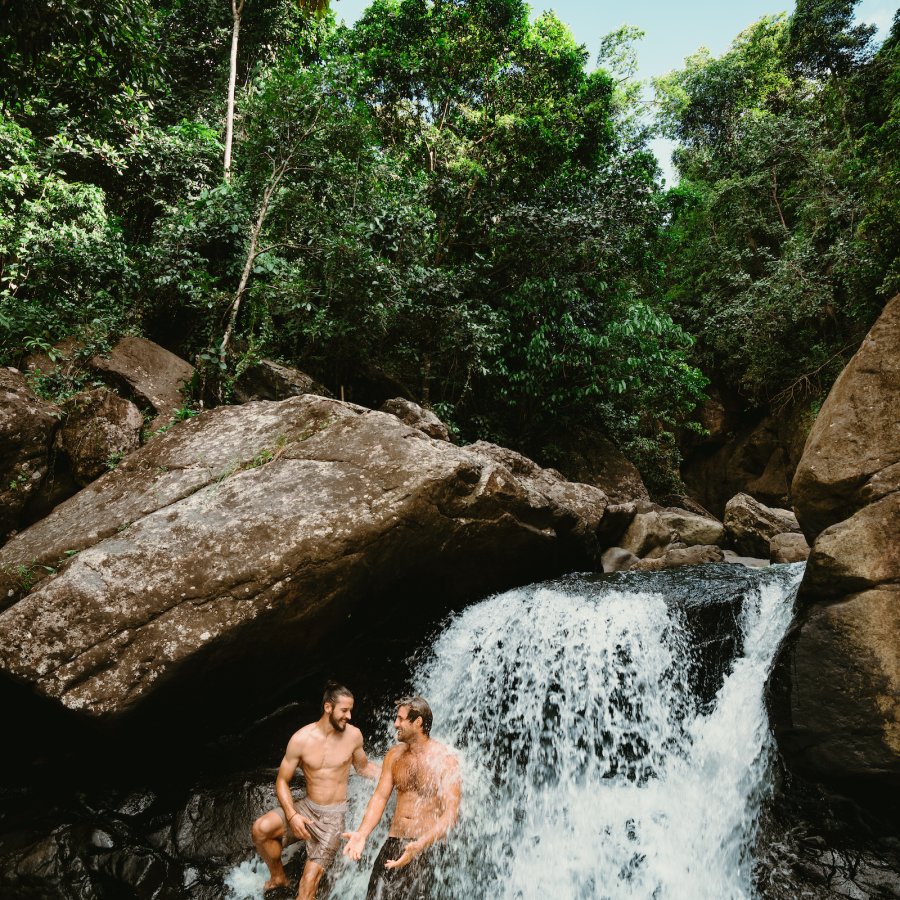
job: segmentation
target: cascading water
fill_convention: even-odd
[[[420,664],[413,688],[429,699],[436,714],[434,736],[458,750],[464,776],[464,805],[452,842],[439,855],[441,896],[455,900],[502,898],[727,900],[752,897],[751,856],[758,810],[768,788],[770,739],[762,688],[776,648],[789,623],[802,566],[790,566],[740,574],[742,602],[735,605],[737,654],[722,668],[714,697],[697,696],[697,668],[704,663],[686,605],[673,599],[661,576],[636,576],[618,580],[577,578],[510,591],[468,608],[449,623]],[[340,860],[331,876],[329,900],[364,898],[368,874],[386,828],[372,836],[361,866]],[[358,822],[373,785],[352,779],[350,824]],[[244,896],[239,886],[247,868],[229,880],[233,896]]]

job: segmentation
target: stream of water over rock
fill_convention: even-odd
[[[763,700],[764,685],[777,645],[789,624],[803,566],[782,566],[691,582],[677,576],[573,577],[492,596],[453,617],[414,666],[412,688],[429,700],[436,714],[433,736],[457,749],[464,775],[464,799],[459,825],[438,857],[440,897],[461,900],[481,898],[732,900],[753,897],[752,853],[761,803],[770,790],[771,740]],[[390,808],[359,866],[339,858],[323,892],[332,900],[363,899],[371,867],[386,830]],[[244,862],[225,877],[229,898],[260,897],[264,871],[257,862]],[[349,824],[356,827],[372,789],[371,782],[352,778]],[[394,738],[386,731],[377,749],[382,753]],[[709,609],[721,627],[710,630]]]

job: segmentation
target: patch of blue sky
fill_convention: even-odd
[[[581,0],[551,0],[551,2],[531,2],[533,16],[552,9],[570,28],[578,41],[586,46],[592,61],[596,59],[601,39],[624,24],[638,26],[645,34],[636,48],[638,78],[647,83],[646,96],[650,96],[650,80],[682,66],[684,59],[705,46],[715,57],[725,52],[739,33],[762,16],[793,12],[794,4],[770,0],[745,0],[738,4],[723,3],[719,0],[683,0],[675,4],[670,0],[631,0],[625,5]],[[856,10],[857,20],[877,26],[876,40],[884,40],[891,26],[896,6],[886,0],[862,0]],[[672,141],[659,138],[652,141],[651,146],[659,161],[666,183],[671,185],[677,182],[677,176],[671,164]],[[336,0],[333,7],[338,17],[352,25],[369,4],[369,0]]]

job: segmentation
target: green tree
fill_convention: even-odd
[[[720,59],[701,52],[687,60],[686,68],[656,82],[662,124],[667,133],[681,142],[675,156],[682,182],[670,195],[672,213],[667,260],[669,295],[678,319],[699,339],[696,357],[724,389],[737,391],[754,404],[808,398],[827,388],[883,303],[885,251],[873,255],[873,234],[860,224],[869,221],[874,172],[863,147],[873,136],[872,125],[885,116],[867,100],[881,53],[873,57],[869,43],[872,29],[852,25],[853,2],[802,2],[792,17],[766,17],[744,31]]]

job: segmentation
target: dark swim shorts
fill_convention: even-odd
[[[368,886],[366,900],[429,900],[434,880],[433,861],[430,851],[426,850],[405,867],[397,869],[385,869],[385,862],[400,857],[410,840],[388,837],[375,862]]]

